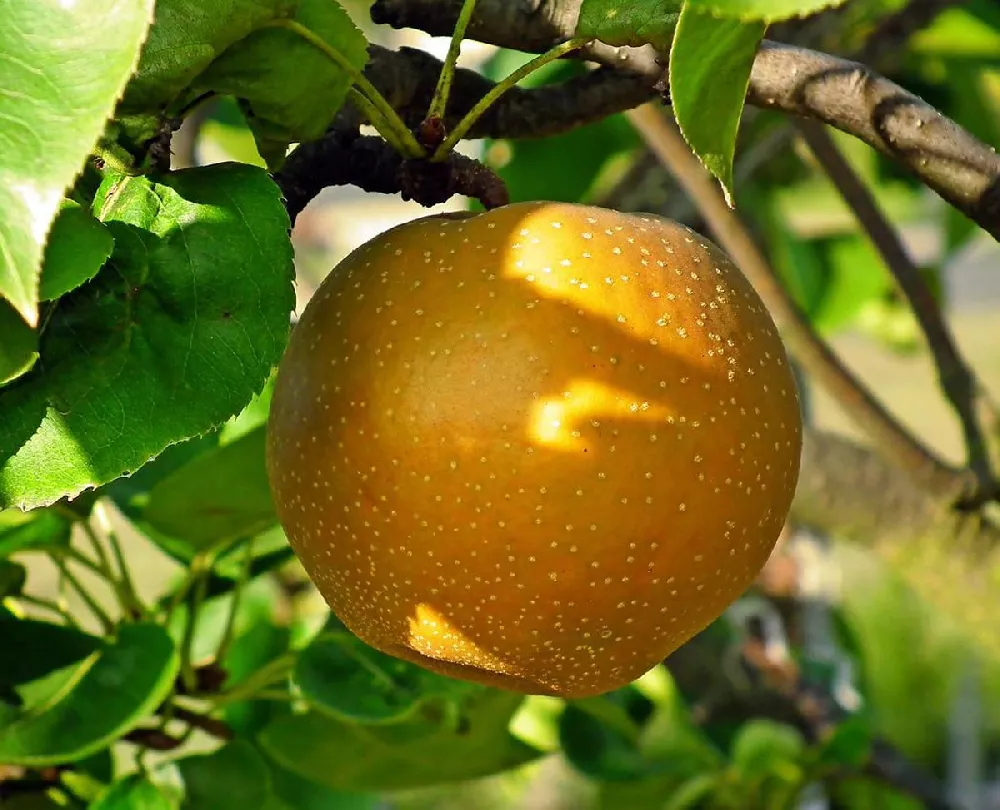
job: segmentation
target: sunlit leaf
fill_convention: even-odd
[[[37,323],[39,295],[38,285],[46,239],[67,188],[73,183],[95,145],[135,65],[153,12],[154,0],[91,0],[86,3],[69,3],[58,0],[5,0],[0,9],[0,84],[0,190],[0,296],[7,298],[30,326]]]

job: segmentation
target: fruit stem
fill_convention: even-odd
[[[439,77],[426,117],[429,119],[433,117],[444,118],[457,63],[463,40],[476,4],[476,0],[464,0]]]
[[[316,48],[349,76],[365,98],[380,115],[371,122],[390,145],[406,157],[417,158],[425,156],[425,152],[399,115],[374,85],[364,76],[363,72],[349,61],[343,54],[305,26],[295,20],[279,19],[267,23],[266,27],[283,28],[292,32]]]
[[[439,162],[445,159],[449,153],[486,111],[505,93],[515,87],[517,83],[536,70],[572,51],[582,47],[592,40],[584,38],[574,38],[561,43],[545,53],[529,61],[492,87],[461,120],[440,145],[430,160]]]

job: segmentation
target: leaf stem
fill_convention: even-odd
[[[192,660],[192,653],[195,633],[197,628],[200,609],[207,593],[208,575],[214,565],[215,555],[210,552],[205,552],[196,556],[191,565],[192,571],[193,587],[189,588],[187,596],[188,612],[185,623],[180,652],[181,659],[180,666],[181,681],[187,691],[193,693],[197,688],[197,677]]]
[[[230,608],[220,642],[215,655],[215,661],[220,665],[225,658],[234,639],[236,621],[243,592],[248,581],[253,559],[254,549],[256,538],[251,536],[246,542],[243,563],[240,569],[239,576],[234,586]]]
[[[469,111],[459,122],[433,154],[431,160],[438,162],[444,160],[451,151],[479,119],[500,97],[513,88],[525,77],[549,63],[588,44],[591,40],[584,38],[575,38],[566,41],[524,64],[491,88]]]
[[[476,4],[476,0],[464,0],[438,80],[427,114],[427,118],[437,117],[443,119],[445,114],[457,63],[460,53],[463,40]]]
[[[112,527],[104,504],[99,501],[94,506],[93,513],[112,551],[119,574],[118,578],[121,586],[120,596],[124,607],[142,617],[148,616],[148,609],[139,596],[117,534]]]
[[[60,617],[71,627],[78,630],[82,628],[66,607],[53,600],[22,593],[11,597],[15,600],[52,612]]]
[[[348,75],[371,104],[381,115],[381,121],[386,127],[385,131],[379,130],[385,139],[402,154],[412,158],[423,157],[425,153],[413,134],[390,104],[375,86],[365,76],[361,70],[354,65],[339,51],[307,27],[294,20],[286,19],[278,19],[268,23],[266,27],[278,27],[291,31],[315,47]]]
[[[235,685],[228,691],[212,696],[205,697],[217,706],[249,699],[256,699],[257,694],[262,692],[279,681],[288,677],[295,665],[295,653],[285,653],[272,660],[250,675],[243,681]]]
[[[69,553],[70,549],[66,549],[59,552],[54,552],[49,555],[53,563],[59,571],[64,580],[75,590],[91,612],[100,623],[106,635],[110,635],[114,632],[115,624],[107,613],[94,598],[92,595],[69,568],[63,556],[73,558]]]

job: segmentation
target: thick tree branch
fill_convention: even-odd
[[[964,434],[967,451],[967,461],[979,480],[974,500],[981,503],[992,499],[998,493],[990,444],[983,426],[993,428],[1000,423],[997,408],[961,354],[929,286],[907,252],[897,232],[888,221],[871,192],[843,156],[822,124],[802,119],[797,126],[813,154],[852,211],[882,257],[902,294],[907,300],[923,331],[935,363],[941,388],[958,416]]]
[[[748,100],[751,104],[821,121],[859,138],[896,161],[1000,241],[1000,155],[922,100],[862,64],[765,39],[758,52],[751,75]],[[574,35],[581,0],[480,0],[467,35],[486,43],[540,52]],[[463,0],[376,0],[371,12],[374,20],[398,27],[414,27],[439,36],[450,33]],[[652,86],[664,79],[662,59],[650,48],[613,48],[599,44],[576,55],[643,76]]]
[[[509,91],[474,125],[468,137],[529,138],[555,135],[601,119],[647,101],[655,94],[645,76],[603,67],[558,84],[529,89],[516,87]],[[370,59],[365,71],[366,76],[401,114],[408,125],[415,128],[421,121],[428,108],[441,68],[441,62],[431,54],[419,49],[405,48],[395,51],[372,45],[369,50]],[[456,71],[445,122],[449,130],[484,95],[493,87],[493,82],[472,69],[460,69]]]
[[[755,105],[818,120],[860,138],[874,148],[901,163],[929,187],[1000,241],[1000,155],[922,100],[859,63],[795,47],[765,41],[753,65],[748,101]]]
[[[406,160],[378,136],[359,136],[356,130],[333,129],[322,140],[300,146],[289,156],[281,170],[273,176],[282,191],[286,208],[293,221],[309,202],[327,186],[354,185],[370,192],[402,195],[404,199],[414,199],[427,207],[446,201],[456,193],[480,200],[488,209],[508,203],[506,189],[501,180],[480,162],[453,152],[447,161],[436,163]]]
[[[717,185],[685,143],[676,125],[652,104],[630,112],[630,118],[648,145],[691,197],[721,245],[733,258],[760,294],[782,332],[791,352],[811,374],[817,377],[871,438],[881,452],[937,495],[950,503],[969,490],[969,482],[966,475],[947,466],[890,415],[861,381],[843,365],[830,348],[815,332],[743,225],[738,215],[727,206]]]

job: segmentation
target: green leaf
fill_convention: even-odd
[[[194,96],[210,91],[240,99],[259,151],[272,168],[280,164],[290,143],[320,139],[345,99],[353,81],[349,74],[296,32],[283,28],[271,27],[258,30],[230,48],[211,64],[197,79],[192,90]],[[367,40],[336,0],[301,0],[293,19],[316,35],[360,71],[368,60]]]
[[[27,579],[27,571],[23,565],[0,558],[0,600],[10,596],[20,594]],[[5,664],[0,663],[0,685],[2,685],[2,672]],[[0,625],[0,638],[4,636],[2,624]],[[14,647],[6,647],[6,649],[18,649]]]
[[[105,644],[102,639],[76,629],[36,619],[21,619],[16,621],[0,620],[0,649],[17,650],[18,655],[5,655],[0,662],[0,688],[15,689],[76,664],[102,649]]]
[[[768,23],[809,16],[844,4],[848,0],[686,0],[686,4],[689,8],[709,12],[718,16],[747,21],[760,21]]]
[[[731,758],[734,766],[743,774],[753,777],[766,776],[780,763],[796,762],[805,752],[805,743],[800,733],[790,726],[763,719],[755,718],[744,724],[733,743]]]
[[[183,810],[229,810],[235,808],[250,810],[261,810],[271,794],[271,779],[267,763],[250,742],[243,740],[236,740],[227,744],[210,754],[185,757],[176,762],[183,779],[185,788],[185,797],[182,806]]]
[[[691,777],[673,792],[663,806],[661,810],[690,810],[696,807],[716,790],[722,777],[721,773],[715,772],[708,772]]]
[[[0,353],[0,386],[4,385],[28,372],[35,364],[38,358],[38,334],[6,299],[0,298]]]
[[[241,410],[265,384],[285,345],[294,301],[292,251],[288,235],[289,222],[276,185],[262,169],[236,164],[219,164],[161,176],[122,177],[106,183],[98,200],[100,216],[115,237],[115,250],[106,267],[93,280],[64,298],[48,323],[37,368],[0,392],[0,504],[43,506],[137,469],[172,444],[212,429]],[[39,410],[45,413],[40,425],[30,428]]]
[[[209,4],[196,0],[159,0],[156,4],[156,19],[150,30],[136,73],[125,92],[121,108],[123,113],[157,112],[173,101],[225,50],[268,22],[291,14],[296,6],[296,0],[218,0]]]
[[[224,596],[202,602],[198,609],[195,635],[193,639],[191,657],[195,660],[203,660],[213,655],[219,646],[233,607],[233,592]],[[248,583],[243,587],[234,624],[235,631],[238,635],[257,622],[272,621],[279,595],[279,586],[273,580],[259,579]],[[181,643],[186,627],[190,604],[186,603],[173,611],[166,628],[177,644]]]
[[[0,86],[5,90],[0,96],[0,255],[0,296],[7,298],[29,325],[38,325],[38,281],[46,238],[65,192],[74,181],[98,139],[134,67],[153,11],[154,0],[95,0],[85,3],[68,3],[55,0],[6,0],[0,7]]]
[[[503,691],[484,688],[465,704],[462,722],[456,726],[435,724],[420,719],[389,725],[364,726],[342,722],[316,711],[272,720],[257,738],[269,757],[301,777],[337,790],[396,790],[462,781],[482,777],[514,768],[539,756],[540,752],[520,742],[509,733],[508,723],[524,696]]]
[[[132,774],[108,787],[90,806],[88,810],[177,810],[177,804],[158,787],[141,774]]]
[[[1000,14],[994,0],[971,0],[960,7],[945,8],[935,19],[931,25],[916,32],[907,42],[908,49],[921,58],[925,56],[942,56],[953,57],[971,66],[970,61],[987,60],[995,64],[1000,60]],[[961,92],[961,84],[954,87]],[[963,126],[969,126],[963,121]]]
[[[680,0],[582,0],[575,36],[594,38],[611,45],[640,46],[649,43],[662,50],[669,50],[674,27],[683,4]]]
[[[111,254],[114,241],[108,229],[91,214],[89,210],[70,200],[64,200],[53,225],[45,250],[39,293],[41,300],[50,300],[58,298],[94,277]]]
[[[151,624],[121,625],[115,641],[84,661],[79,674],[45,706],[21,712],[0,728],[0,762],[38,767],[75,761],[99,750],[134,727],[165,698],[172,686],[178,670],[178,657],[172,642],[164,629]]]
[[[733,164],[736,140],[755,54],[766,29],[765,24],[717,18],[697,10],[695,4],[687,3],[682,11],[674,33],[669,63],[670,92],[673,111],[682,135],[705,166],[720,181],[728,203],[732,206]]]
[[[860,770],[869,758],[872,742],[872,732],[868,718],[861,716],[854,716],[840,723],[829,737],[822,742],[816,753],[816,758],[819,764]]]
[[[258,620],[249,625],[245,632],[237,635],[226,656],[223,665],[228,675],[225,687],[229,689],[239,684],[252,674],[288,650],[291,642],[290,628],[279,626],[268,620]],[[227,704],[224,709],[224,720],[241,736],[254,736],[272,717],[290,712],[289,705],[278,701],[248,699]]]
[[[42,509],[26,512],[14,509],[0,511],[0,558],[6,558],[18,552],[47,550],[66,546],[69,542],[71,533],[71,524],[67,518],[53,510]]]
[[[637,779],[650,772],[649,765],[637,745],[637,738],[627,730],[632,721],[626,716],[621,718],[615,692],[592,700],[570,702],[559,719],[559,733],[564,755],[573,766],[588,777],[600,781],[627,781]]]
[[[424,702],[436,698],[459,697],[474,688],[462,682],[435,674],[416,665],[385,654],[368,646],[347,631],[323,633],[300,653],[293,676],[304,697],[318,709],[346,722],[369,724],[400,722],[413,716]]]
[[[144,515],[147,522],[157,531],[186,541],[196,548],[206,548],[223,544],[241,537],[259,533],[275,525],[277,521],[268,481],[265,463],[266,432],[262,426],[229,444],[210,450],[167,476],[152,488]]]
[[[378,795],[367,793],[336,791],[329,788],[301,778],[273,763],[269,763],[272,773],[273,793],[291,810],[385,810],[385,803]]]

